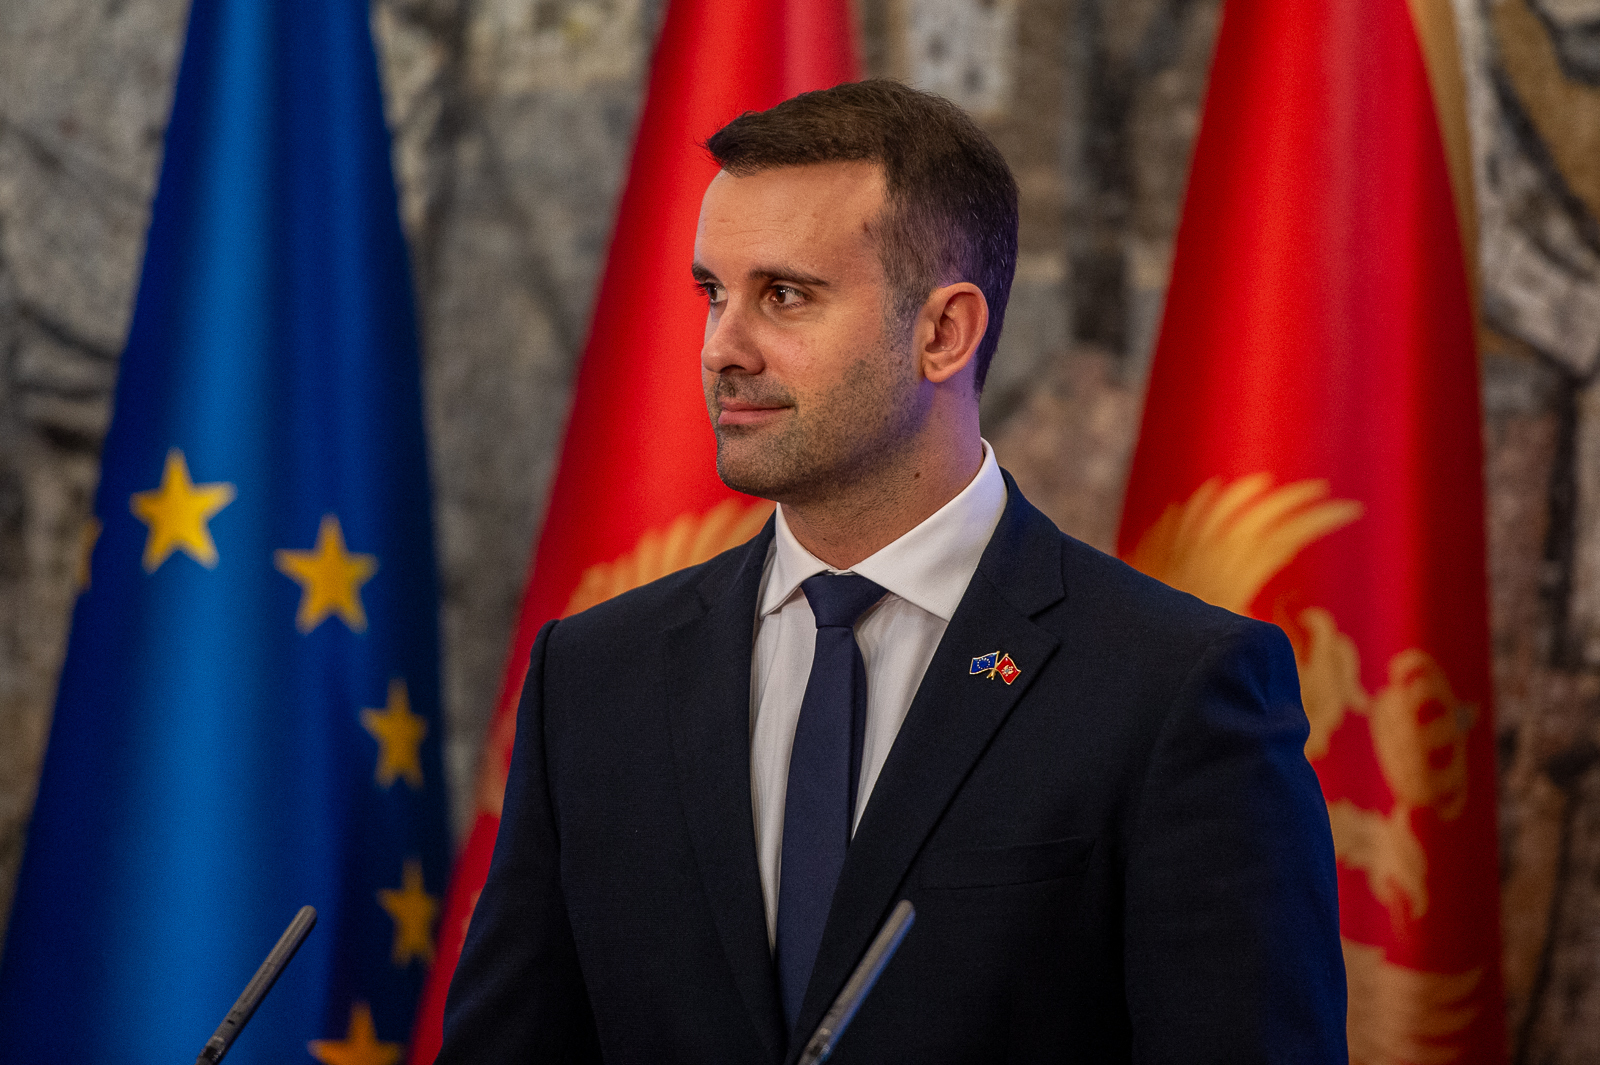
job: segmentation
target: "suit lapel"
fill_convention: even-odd
[[[736,984],[773,1062],[780,1059],[785,1048],[785,1033],[771,955],[755,845],[750,778],[750,680],[756,600],[773,525],[770,521],[762,533],[707,576],[699,587],[700,603],[667,632],[666,692],[678,782],[699,871]]]
[[[908,868],[990,740],[1056,650],[1059,640],[1030,619],[1063,597],[1060,533],[1023,498],[1007,474],[1008,504],[978,568],[931,661],[871,795],[848,853],[788,1058],[792,1062],[892,908]],[[1009,655],[1022,671],[1012,684],[969,672],[973,658],[996,650]]]

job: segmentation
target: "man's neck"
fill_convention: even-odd
[[[975,437],[958,454],[931,456],[928,462],[899,466],[891,480],[853,485],[819,500],[783,502],[784,519],[796,540],[811,553],[834,569],[847,570],[910,531],[944,506],[971,483],[983,463],[983,443]]]

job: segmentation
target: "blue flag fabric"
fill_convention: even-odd
[[[446,833],[438,703],[436,594],[415,321],[365,0],[194,0],[143,269],[105,450],[91,543],[0,974],[0,1057],[9,1062],[181,1063],[195,1056],[300,905],[315,905],[320,923],[230,1054],[229,1063],[390,1065],[399,1060],[435,935],[436,899],[446,880]]]

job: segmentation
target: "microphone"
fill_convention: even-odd
[[[829,1057],[837,1041],[854,1016],[914,921],[915,911],[909,900],[901,900],[893,909],[837,998],[824,1016],[799,1058],[797,1065],[819,1065]]]
[[[196,1065],[215,1065],[221,1060],[316,923],[316,911],[308,904],[300,909],[197,1058]]]

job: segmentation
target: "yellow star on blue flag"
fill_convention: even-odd
[[[143,555],[143,568],[152,573],[175,551],[180,550],[207,568],[216,567],[219,555],[208,524],[211,518],[235,499],[236,489],[232,483],[193,484],[183,451],[173,448],[167,454],[160,483],[157,488],[132,494],[130,504],[131,512],[149,527]]]
[[[384,709],[366,708],[361,711],[362,724],[379,744],[379,757],[374,776],[378,785],[386,788],[402,777],[412,788],[421,788],[425,782],[420,757],[421,744],[428,732],[427,720],[412,713],[405,682],[397,678],[390,681],[387,704]]]
[[[354,633],[366,630],[367,618],[360,596],[360,588],[378,571],[378,561],[374,555],[348,552],[338,517],[328,513],[321,519],[314,547],[308,551],[278,550],[274,555],[277,568],[300,584],[303,591],[296,617],[297,628],[304,633],[310,633],[323,621],[337,614]]]
[[[404,1056],[403,1044],[383,1041],[378,1037],[370,1006],[362,1001],[352,1005],[350,1018],[345,1038],[341,1040],[327,1039],[313,1040],[307,1045],[310,1055],[324,1065],[396,1065]]]
[[[394,966],[405,966],[414,958],[431,964],[435,951],[432,929],[439,910],[438,900],[426,891],[421,863],[409,858],[404,864],[401,889],[381,889],[377,894],[380,905],[394,921],[394,934],[391,953]]]

